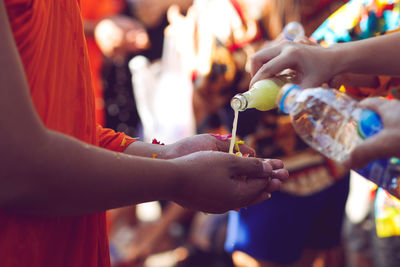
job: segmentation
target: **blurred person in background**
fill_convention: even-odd
[[[286,167],[290,169],[290,180],[285,183],[279,192],[272,194],[271,198],[253,207],[230,212],[225,247],[232,256],[235,266],[312,266],[315,261],[330,266],[340,266],[343,261],[341,242],[341,232],[344,209],[348,191],[348,172],[314,151],[301,141],[294,131],[287,116],[281,114],[276,110],[262,112],[255,110],[247,110],[239,114],[238,135],[248,144],[256,149],[257,155],[267,158],[278,155],[283,158]],[[271,41],[282,38],[281,33],[285,25],[292,21],[299,21],[303,26],[307,35],[311,34],[326,18],[346,1],[265,1],[259,21],[260,35],[246,46],[240,47],[247,52],[247,59],[262,46],[269,46]],[[242,79],[247,81],[230,92],[231,96],[239,91],[247,91],[250,80],[250,69],[246,68]],[[228,100],[219,112],[223,110],[232,117],[232,112]]]
[[[111,58],[124,57],[128,53],[138,52],[147,49],[149,45],[148,36],[146,30],[139,21],[129,17],[121,15],[122,11],[125,7],[126,3],[122,0],[102,0],[98,1],[86,0],[81,3],[82,16],[84,20],[84,27],[92,76],[95,95],[96,115],[96,120],[101,126],[106,126],[105,111],[105,107],[103,81],[101,74],[104,60],[104,56]],[[97,28],[97,40],[94,36]]]
[[[347,217],[344,236],[349,266],[398,266],[400,262],[398,255],[399,242],[398,233],[399,228],[397,223],[400,211],[400,202],[382,189],[378,189],[376,196],[376,186],[360,178],[353,183],[349,202],[346,207]],[[311,35],[314,40],[325,47],[334,43],[354,41],[385,34],[389,34],[398,30],[400,22],[399,1],[362,1],[352,0],[330,17]],[[398,78],[387,76],[370,76],[345,73],[328,79],[330,86],[340,88],[359,100],[369,96],[384,96],[390,98],[399,98],[400,83]],[[371,99],[361,103],[368,107],[382,112],[391,106],[392,110],[387,114],[381,113],[382,117],[388,127],[392,127],[390,119],[396,109],[397,100],[390,103],[386,100]],[[305,87],[319,86],[303,69],[304,78],[303,82]],[[318,65],[325,66],[333,64],[318,57],[318,63],[307,65],[314,69],[322,70]],[[267,77],[266,69],[264,68],[253,77],[252,82]],[[256,71],[265,61],[261,62],[263,50],[255,58]],[[313,55],[309,53],[307,57],[301,62],[306,64],[307,60],[312,60]],[[323,78],[316,75],[317,71],[312,71],[313,77],[319,79]],[[391,66],[390,62],[386,61],[384,68]],[[328,75],[334,75],[333,70],[328,70]],[[368,59],[372,55],[366,54],[364,59]],[[377,103],[382,103],[381,107],[377,109]],[[376,70],[377,74],[385,70]],[[300,55],[292,60],[299,60]],[[364,187],[361,183],[368,183]],[[372,138],[367,142],[373,142]],[[368,158],[364,155],[360,158]],[[355,163],[359,160],[354,158]],[[385,52],[391,50],[386,48]]]

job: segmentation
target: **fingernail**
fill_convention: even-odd
[[[270,174],[272,172],[272,168],[271,165],[265,162],[261,163],[263,164],[263,172],[267,174]]]

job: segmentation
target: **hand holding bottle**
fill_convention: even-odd
[[[280,42],[260,51],[253,55],[251,63],[251,73],[253,77],[250,84],[252,84],[259,80],[266,79],[279,73],[286,69],[291,69],[298,72],[298,79],[302,88],[306,88],[318,86],[330,80],[335,74],[332,70],[333,59],[330,58],[333,56],[328,49],[317,46],[312,46],[286,40]]]
[[[361,102],[360,101],[360,106],[374,111],[380,115],[384,127],[383,130],[374,136],[367,139],[362,143],[354,148],[345,164],[352,168],[360,168],[373,161],[381,158],[400,157],[400,101],[392,100],[392,101],[375,97],[377,98],[369,98]]]
[[[299,72],[299,85],[303,88],[317,87],[325,83],[329,83],[331,79],[340,74],[349,73],[373,75],[381,75],[396,76],[400,75],[400,51],[397,44],[400,40],[400,31],[386,35],[353,42],[336,44],[326,48],[318,46],[310,46],[295,42],[285,40],[261,50],[253,55],[251,64],[252,84],[259,80],[265,79],[273,76],[288,68]]]

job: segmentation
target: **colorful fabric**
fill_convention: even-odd
[[[394,197],[392,197],[389,193],[384,190],[379,188],[376,195],[375,206],[375,218],[377,235],[382,238],[386,237],[395,236],[400,236],[400,200]]]
[[[398,0],[353,0],[342,7],[332,15],[313,33],[312,38],[322,45],[329,45],[334,43],[355,41],[383,34],[398,28],[400,21],[400,4]]]
[[[111,141],[103,142],[110,139],[109,132],[96,127],[93,91],[79,5],[79,1],[75,0],[56,1],[50,0],[4,0],[17,47],[24,67],[30,90],[32,100],[38,114],[46,127],[63,133],[93,145],[103,143],[108,148],[122,150],[134,140],[128,139],[123,135],[118,135]],[[84,216],[44,218],[40,217],[16,215],[0,210],[0,263],[1,267],[22,266],[38,267],[49,266],[58,266],[89,267],[110,266],[108,243],[106,234],[105,213],[97,213]],[[124,147],[120,147],[125,138]]]
[[[311,37],[323,46],[327,46],[334,43],[354,41],[390,33],[400,30],[400,0],[352,0],[336,12],[319,27]],[[400,236],[400,201],[379,187],[376,195],[375,202],[375,216],[377,233],[379,237]],[[383,96],[400,99],[400,78],[383,77],[379,77],[380,84],[379,88],[359,88],[347,86],[343,89],[357,98],[362,98],[370,96]]]

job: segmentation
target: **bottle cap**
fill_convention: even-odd
[[[241,94],[236,94],[231,100],[230,104],[233,110],[237,110],[242,111],[246,109],[248,105],[248,102],[246,98]]]
[[[365,139],[372,136],[376,134],[383,129],[383,126],[380,118],[379,115],[372,111],[367,109],[366,109],[361,112],[360,119],[357,130],[358,130],[359,136],[364,139]]]
[[[300,88],[298,85],[294,84],[287,84],[281,88],[280,96],[278,98],[278,104],[277,102],[278,107],[283,113],[288,114],[290,113],[289,107],[285,104],[285,101],[290,92],[294,90],[300,90]]]

